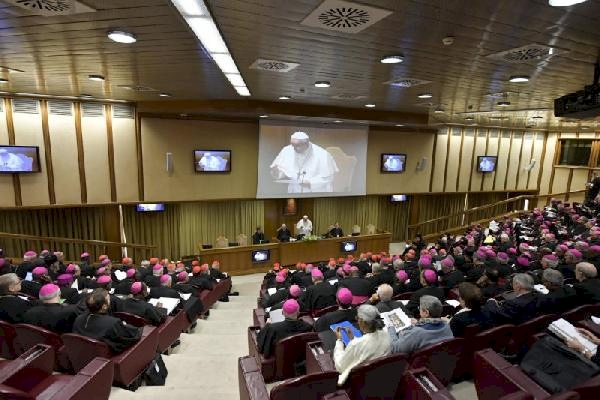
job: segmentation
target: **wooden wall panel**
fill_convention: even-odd
[[[544,150],[544,143],[546,135],[542,132],[536,132],[535,137],[533,144],[533,148],[532,159],[536,160],[535,166],[534,166],[529,175],[527,189],[532,190],[537,189],[538,179],[540,174],[542,170],[542,154]]]
[[[56,201],[57,204],[79,204],[81,201],[81,187],[79,178],[78,155],[77,140],[73,116],[57,115],[49,114],[48,121],[50,136],[53,152],[53,158],[52,162],[54,174],[54,182]]]
[[[87,199],[89,204],[96,204],[109,203],[111,200],[111,189],[108,158],[108,141],[107,136],[106,121],[104,117],[90,117],[82,116],[82,121],[83,143],[85,155],[85,169],[87,188]]]
[[[547,194],[551,193],[550,181],[552,176],[553,166],[557,144],[558,138],[558,134],[554,133],[549,133],[546,145],[546,151],[542,166],[541,176],[539,188],[541,194]]]
[[[13,117],[15,132],[15,145],[39,146],[40,160],[40,164],[42,169],[42,173],[19,174],[21,189],[23,206],[40,206],[49,204],[48,183],[48,178],[46,168],[46,156],[44,150],[44,142],[43,138],[41,118],[39,114],[13,113]]]
[[[15,201],[13,179],[12,174],[0,174],[0,187],[2,194],[0,197],[0,207],[15,207]],[[2,112],[0,112],[0,143],[4,145],[9,144],[9,140],[6,119],[6,109],[4,105],[3,99],[0,99],[1,104],[0,105]]]
[[[588,181],[588,169],[573,169],[573,173],[570,185],[566,190],[573,191],[583,189],[585,188],[585,185]],[[569,196],[569,201],[574,202],[574,201],[578,202],[582,202],[585,198],[585,193],[578,193]]]
[[[518,178],[517,190],[526,190],[528,186],[527,185],[527,180],[529,173],[526,169],[530,162],[532,157],[531,154],[533,147],[535,137],[533,133],[527,132],[524,136],[522,144],[521,152],[520,157],[520,162],[518,166],[518,170],[517,174]]]
[[[488,133],[488,142],[487,155],[494,156],[498,156],[499,145],[499,141],[500,133],[498,129],[490,129]],[[496,177],[497,172],[495,171],[494,172],[486,174],[483,180],[483,191],[492,191]],[[498,169],[498,162],[497,164],[496,170]]]
[[[552,187],[548,193],[557,193],[564,192],[568,190],[567,184],[570,172],[570,168],[563,167],[559,167],[554,169],[555,174]]]
[[[460,192],[468,191],[471,176],[472,164],[472,157],[474,142],[474,129],[470,128],[466,128],[463,130],[462,149],[462,153],[461,160],[460,171],[458,171],[458,187],[457,191]]]
[[[513,134],[512,145],[510,151],[508,162],[508,167],[506,175],[506,190],[514,190],[516,187],[517,176],[519,167],[519,160],[521,152],[521,147],[523,139],[523,133],[515,131]]]
[[[444,192],[456,192],[456,180],[459,173],[458,168],[459,164],[460,148],[462,140],[462,129],[458,127],[453,127],[449,138],[450,142],[449,149],[446,162],[445,173]],[[464,139],[463,149],[467,142],[466,136]]]
[[[494,183],[493,190],[498,191],[504,190],[504,185],[509,165],[509,151],[511,143],[511,132],[506,130],[500,131],[500,142],[498,154],[498,158],[496,171],[494,179]]]
[[[439,132],[437,136],[437,140],[435,152],[435,168],[433,172],[433,175],[431,188],[431,192],[444,192],[444,176],[447,154],[447,147],[449,135],[449,128],[440,128],[443,132]]]
[[[115,172],[117,199],[118,202],[132,202],[139,201],[138,190],[138,171],[135,130],[135,120],[126,118],[112,118],[113,127],[113,135],[115,162]],[[162,159],[156,161],[164,163],[164,156]]]

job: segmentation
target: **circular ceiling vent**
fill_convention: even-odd
[[[357,27],[366,24],[370,21],[370,16],[367,10],[355,8],[334,8],[321,13],[318,17],[322,24],[332,28],[344,28]]]

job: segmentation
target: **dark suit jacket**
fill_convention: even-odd
[[[95,314],[85,313],[77,317],[73,325],[73,331],[74,333],[86,336],[105,342],[111,349],[115,353],[120,353],[141,339],[142,328],[138,328],[131,325],[125,324],[120,319],[104,314]]]
[[[56,303],[58,304],[44,304],[31,308],[25,313],[23,322],[44,328],[60,335],[64,333],[71,333],[75,319],[83,312],[78,307],[71,305],[64,305]]]
[[[464,335],[466,327],[473,324],[478,325],[480,331],[487,329],[492,326],[492,322],[488,315],[487,315],[480,310],[471,310],[467,311],[460,312],[454,315],[450,321],[449,325],[455,337],[460,337]]]
[[[342,322],[343,321],[348,321],[352,323],[356,322],[357,315],[357,308],[349,308],[343,311],[342,309],[326,313],[317,319],[314,324],[314,330],[317,332],[322,332],[330,329],[330,325]]]
[[[6,295],[0,297],[0,320],[12,323],[19,323],[23,322],[24,314],[30,309],[36,305],[41,304],[37,301],[30,301],[22,299],[16,295]]]
[[[257,343],[259,352],[264,355],[265,358],[271,357],[274,353],[277,342],[289,336],[300,333],[309,332],[313,330],[312,326],[301,320],[293,320],[285,319],[287,320],[271,324],[267,324],[258,332],[257,339]]]
[[[483,312],[490,316],[494,323],[498,325],[508,323],[517,325],[527,321],[535,317],[539,312],[537,306],[539,295],[536,291],[531,292],[502,302],[497,302],[489,299],[483,308]]]
[[[37,298],[39,297],[39,291],[43,285],[39,282],[33,281],[27,281],[23,280],[21,284],[21,292]]]
[[[132,298],[127,298],[123,303],[122,311],[142,317],[149,321],[153,325],[158,325],[164,321],[166,317],[166,309],[162,308],[156,308],[151,304],[143,300]]]
[[[323,282],[308,287],[301,298],[304,307],[304,311],[322,309],[336,304],[336,291],[334,287],[327,282]]]
[[[573,287],[576,291],[579,302],[579,304],[589,304],[593,303],[600,302],[600,279],[596,278],[591,279],[586,279],[585,281],[575,284]]]
[[[65,300],[65,303],[73,305],[78,304],[83,297],[81,294],[79,294],[77,290],[69,287],[62,287],[60,288],[61,292],[61,298]]]
[[[562,313],[575,307],[580,303],[575,288],[566,285],[549,292],[548,294],[539,296],[538,307],[541,313]]]
[[[434,286],[426,286],[419,289],[412,294],[409,301],[405,307],[410,317],[419,317],[419,310],[420,298],[425,295],[430,295],[438,298],[443,303],[445,299],[444,291],[442,288]]]
[[[370,296],[373,292],[374,289],[371,283],[367,279],[355,277],[352,277],[344,279],[338,281],[338,288],[346,288],[350,290],[354,296]]]
[[[180,297],[179,292],[178,292],[174,289],[163,286],[158,286],[160,287],[155,287],[151,289],[149,296],[151,298],[158,298],[162,297],[171,298],[175,298],[179,299]]]

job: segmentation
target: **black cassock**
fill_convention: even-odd
[[[326,282],[315,284],[308,287],[301,298],[304,309],[302,310],[307,311],[321,309],[337,304],[336,301],[336,291],[335,287]]]
[[[77,317],[73,326],[73,332],[85,336],[102,341],[108,345],[114,353],[119,353],[125,350],[140,340],[142,332],[142,328],[138,328],[134,326],[127,324],[119,319],[105,314],[96,314],[86,313]]]
[[[170,298],[175,298],[179,299],[180,297],[179,293],[177,290],[164,286],[158,286],[160,287],[155,287],[150,290],[149,297],[152,298],[157,298],[157,299],[161,297]]]
[[[71,333],[73,324],[77,316],[83,312],[77,306],[71,305],[62,305],[57,303],[55,304],[45,304],[32,308],[24,314],[24,322],[30,324],[38,326],[58,334]]]
[[[149,321],[153,325],[158,325],[164,321],[166,317],[166,309],[154,307],[153,305],[143,300],[132,298],[127,298],[123,303],[122,307],[122,311],[142,317]]]
[[[271,357],[274,353],[276,343],[285,338],[295,334],[314,331],[313,330],[312,326],[301,320],[295,320],[287,319],[280,322],[269,324],[271,323],[266,324],[258,333],[257,338],[257,343],[259,352],[264,355],[265,358]]]
[[[25,313],[30,309],[36,305],[39,304],[38,301],[31,301],[25,300],[21,298],[16,295],[6,295],[0,297],[0,319],[12,323],[19,323],[23,322],[23,318]]]

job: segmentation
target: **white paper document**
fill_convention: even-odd
[[[549,290],[543,285],[541,284],[537,284],[533,286],[536,291],[545,295],[549,293]]]
[[[189,293],[187,294],[181,293],[179,293],[180,297],[184,300],[188,300],[191,296],[193,294]]]
[[[445,301],[446,303],[455,308],[460,306],[460,302],[456,300],[452,299],[449,299]]]
[[[170,315],[175,308],[179,303],[181,299],[160,297],[161,298],[156,299],[154,298],[147,301],[155,307],[158,303],[162,303],[162,307],[167,309],[167,314]]]
[[[270,288],[266,290],[268,291],[266,292],[270,295],[274,295],[272,294],[276,293],[277,289],[275,288]]]
[[[273,310],[269,313],[269,317],[272,324],[273,323],[280,322],[285,320],[285,318],[283,314],[283,310],[281,309],[275,309],[277,310]]]
[[[338,279],[333,279],[328,281],[331,286],[332,284],[332,286],[336,284],[338,281]]]
[[[409,300],[399,300],[400,303],[405,306],[409,303]]]
[[[398,332],[412,325],[410,319],[402,309],[397,308],[391,311],[381,313],[381,316],[384,322],[386,328],[393,327]]]
[[[600,324],[600,317],[591,316],[592,323],[593,321],[596,324]]]
[[[562,338],[571,339],[575,339],[580,342],[583,346],[594,354],[596,354],[597,349],[597,345],[596,345],[580,334],[572,324],[564,319],[560,318],[549,325],[549,330],[557,335]]]

